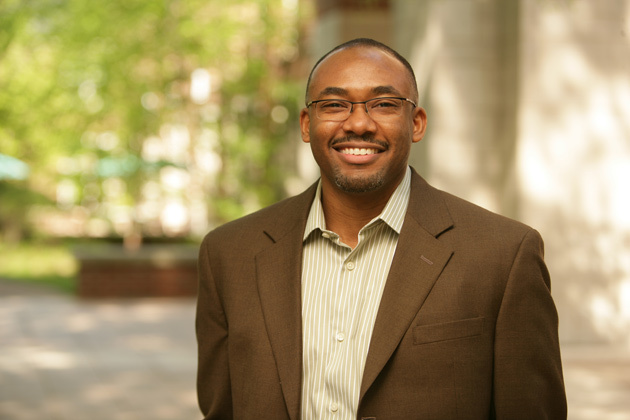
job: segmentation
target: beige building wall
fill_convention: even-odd
[[[561,316],[563,339],[574,341],[604,341],[630,344],[630,0],[574,0],[570,2],[523,1],[520,16],[521,46],[519,70],[520,94],[518,105],[518,144],[516,162],[521,199],[520,212],[522,219],[538,227],[547,239],[547,260],[556,280],[554,292]]]
[[[494,211],[522,221],[540,230],[545,240],[554,296],[559,310],[561,340],[566,343],[612,343],[630,346],[630,0],[437,0],[341,1],[337,3],[320,0],[320,16],[311,38],[313,60],[338,43],[363,35],[387,42],[407,57],[416,70],[421,100],[429,115],[428,137],[413,148],[412,165],[435,185]]]
[[[429,131],[423,146],[415,150],[411,162],[437,186],[482,205],[487,208],[514,217],[518,216],[517,195],[514,188],[514,162],[517,86],[516,59],[518,30],[516,2],[494,1],[429,1],[401,1],[394,1],[395,28],[404,28],[398,32],[396,44],[416,69],[422,103],[429,113]]]

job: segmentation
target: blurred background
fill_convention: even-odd
[[[411,164],[435,186],[537,228],[545,240],[554,298],[558,307],[571,419],[630,419],[630,273],[630,0],[164,0],[160,1],[6,0],[0,2],[0,340],[0,419],[65,419],[92,418],[167,419],[198,418],[194,393],[195,347],[193,325],[196,247],[204,234],[214,227],[301,191],[319,176],[308,147],[301,142],[297,120],[303,102],[306,77],[313,63],[333,46],[356,37],[372,37],[397,49],[415,67],[422,104],[429,116],[427,137],[412,149]]]

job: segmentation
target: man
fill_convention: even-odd
[[[199,346],[198,399],[206,419],[260,419],[281,420],[360,419],[397,420],[566,419],[566,405],[557,333],[557,315],[550,293],[550,279],[542,257],[542,242],[536,230],[494,214],[431,187],[407,165],[411,144],[421,140],[426,130],[426,114],[419,104],[414,74],[407,61],[385,45],[369,39],[357,39],[335,48],[316,64],[307,83],[306,106],[299,116],[303,141],[308,142],[321,171],[321,180],[301,194],[217,229],[206,236],[200,251],[197,332]]]

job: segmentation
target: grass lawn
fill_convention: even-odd
[[[49,285],[66,292],[73,293],[76,289],[78,265],[70,250],[70,246],[62,243],[57,244],[37,243],[28,243],[10,244],[0,243],[0,277],[16,281],[36,283]]]

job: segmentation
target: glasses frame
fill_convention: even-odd
[[[391,99],[396,99],[408,102],[412,104],[415,109],[418,105],[410,99],[402,97],[378,97],[362,101],[351,101],[343,99],[339,99],[335,98],[329,99],[314,100],[307,103],[306,106],[308,108],[312,105],[320,102],[333,101],[345,102],[350,104],[350,111],[345,119],[339,120],[327,120],[320,117],[318,113],[316,107],[315,111],[317,118],[323,121],[328,121],[341,122],[347,120],[350,116],[354,110],[354,104],[363,104],[365,108],[366,115],[370,116],[370,118],[374,119],[370,114],[366,103],[378,100]]]

